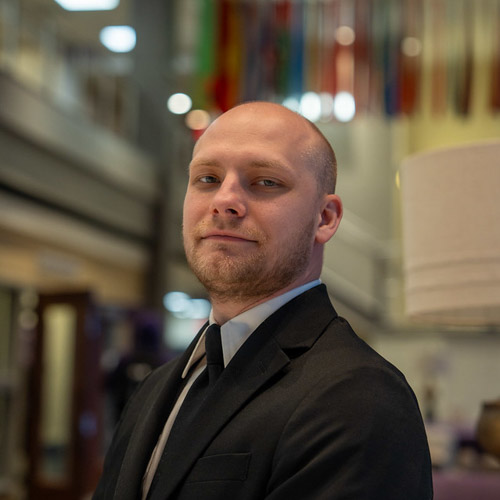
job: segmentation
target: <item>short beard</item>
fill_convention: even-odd
[[[268,256],[262,248],[265,244],[259,243],[260,248],[256,249],[244,256],[234,256],[228,255],[221,257],[214,256],[207,258],[200,249],[191,248],[190,252],[186,247],[186,252],[188,263],[195,275],[207,290],[211,299],[220,302],[248,302],[268,297],[285,288],[304,272],[310,261],[312,250],[312,237],[315,229],[313,224],[309,224],[306,229],[296,230],[291,234],[289,240],[283,243],[282,247],[283,251],[280,256]],[[273,268],[269,268],[268,259],[278,257],[277,263]],[[225,246],[221,244],[221,251]]]

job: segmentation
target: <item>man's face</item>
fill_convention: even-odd
[[[238,107],[219,118],[200,139],[194,150],[184,208],[183,229],[184,245],[188,261],[195,274],[213,297],[226,301],[265,298],[283,289],[304,283],[319,276],[318,263],[314,261],[316,231],[322,219],[321,213],[324,196],[319,195],[314,167],[308,164],[301,150],[311,144],[311,132],[305,123],[287,110],[269,109],[262,105]]]

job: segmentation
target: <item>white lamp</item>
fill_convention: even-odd
[[[467,325],[500,325],[500,141],[489,141],[459,147],[437,150],[412,156],[404,161],[400,173],[401,179],[406,311],[410,318],[432,323]]]

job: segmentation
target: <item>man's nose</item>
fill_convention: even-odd
[[[213,215],[236,217],[242,217],[247,214],[247,209],[244,190],[237,179],[228,178],[226,177],[222,182],[216,192],[212,200],[211,211]]]

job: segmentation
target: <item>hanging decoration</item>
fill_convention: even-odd
[[[492,57],[491,80],[491,86],[490,103],[492,111],[496,113],[500,113],[500,1],[493,8],[493,17],[494,31],[492,39]]]
[[[353,73],[353,83],[354,97],[358,113],[366,113],[370,110],[371,95],[373,84],[374,73],[372,68],[371,57],[373,49],[373,45],[371,41],[373,36],[372,27],[370,22],[373,14],[373,4],[364,2],[363,0],[356,0],[354,8],[354,33],[353,60],[354,64]]]
[[[432,60],[431,65],[431,108],[435,115],[444,115],[447,105],[446,99],[447,95],[448,76],[447,69],[446,48],[448,47],[447,38],[448,32],[446,28],[446,0],[435,0],[434,11],[430,13],[431,33]]]
[[[485,98],[492,113],[500,113],[500,0],[489,0],[478,8],[476,0],[284,0],[262,1],[232,0],[199,0],[202,4],[198,34],[196,89],[195,101],[202,107],[214,112],[224,111],[240,102],[259,99],[294,102],[297,107],[305,93],[315,93],[323,104],[332,101],[341,92],[353,97],[357,115],[379,114],[391,117],[414,114],[424,107],[439,117],[450,111],[465,116],[470,115],[475,67],[478,57],[474,27],[478,15],[489,16],[492,45],[489,59],[490,93]],[[423,80],[429,81],[428,93],[423,91]],[[331,114],[321,113],[322,119],[332,119]]]
[[[401,14],[402,18],[402,34],[398,54],[399,58],[400,70],[398,74],[399,80],[398,84],[400,91],[400,113],[407,115],[412,115],[418,108],[418,104],[420,95],[419,88],[421,66],[422,34],[422,3],[418,0],[405,0]]]
[[[215,84],[215,60],[216,12],[214,4],[212,0],[200,0],[198,37],[196,47],[196,68],[194,82],[193,102],[196,108],[206,109],[210,109],[214,107],[213,99]]]

